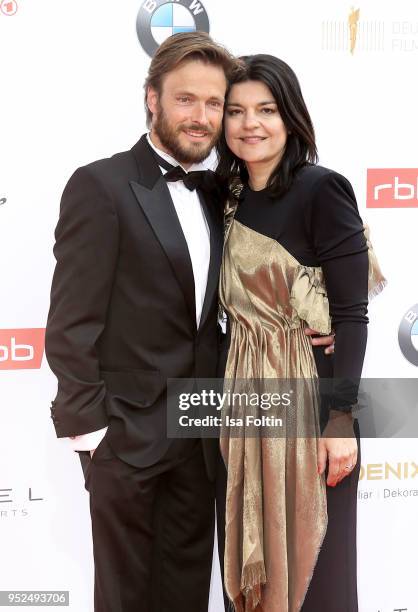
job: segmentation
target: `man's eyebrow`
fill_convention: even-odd
[[[174,92],[174,95],[179,96],[177,95],[186,96],[195,96],[195,94],[189,91],[185,90],[179,90]]]
[[[274,104],[277,105],[276,101],[274,100],[268,100],[264,101],[257,103],[257,106],[261,106],[270,104]],[[228,103],[227,101],[227,106],[234,106],[242,108],[242,105],[238,103],[232,102],[234,101],[229,101]]]

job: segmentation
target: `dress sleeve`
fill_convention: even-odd
[[[369,265],[368,250],[363,223],[358,211],[356,200],[351,184],[342,176],[333,171],[321,179],[314,193],[310,218],[312,239],[316,256],[322,268],[329,302],[330,315],[335,335],[335,353],[333,359],[332,382],[327,403],[332,410],[350,411],[351,407],[356,404],[359,384],[362,370],[367,340],[368,272]]]

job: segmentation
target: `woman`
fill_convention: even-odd
[[[230,197],[226,209],[226,235],[220,286],[221,302],[228,315],[231,337],[225,376],[229,391],[266,391],[269,379],[304,380],[304,388],[299,391],[291,423],[288,415],[287,436],[255,434],[246,430],[237,436],[225,425],[220,445],[228,471],[226,520],[225,584],[236,610],[274,612],[356,612],[356,494],[359,472],[358,427],[352,416],[366,347],[368,286],[376,292],[385,285],[368,245],[351,185],[343,176],[318,165],[313,127],[295,74],[284,62],[267,54],[241,58],[240,66],[232,80],[227,95],[218,173],[230,183]],[[308,326],[326,335],[334,328],[337,342],[334,359],[313,348],[303,330]],[[317,376],[333,379],[317,400]],[[246,409],[232,404],[229,416],[241,417]]]

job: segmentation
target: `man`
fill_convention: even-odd
[[[166,384],[168,378],[213,378],[217,374],[220,332],[217,323],[217,289],[222,248],[222,219],[220,202],[214,202],[202,183],[204,164],[220,134],[227,78],[234,65],[233,57],[202,32],[171,36],[159,49],[151,63],[145,86],[147,114],[151,130],[129,151],[78,169],[67,184],[62,199],[54,252],[57,262],[53,281],[45,347],[49,363],[58,380],[58,392],[52,406],[52,417],[58,437],[71,437],[73,448],[81,453],[90,500],[95,566],[95,612],[206,612],[208,604],[213,544],[215,483],[220,457],[216,440],[170,440],[166,434]]]

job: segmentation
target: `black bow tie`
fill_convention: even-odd
[[[202,171],[193,171],[188,173],[180,166],[174,166],[166,160],[156,153],[156,151],[150,147],[155,158],[159,166],[163,168],[167,171],[164,177],[167,182],[175,182],[179,180],[183,181],[185,186],[191,191],[197,189],[201,189],[207,192],[215,193],[219,191],[218,179],[216,173],[210,170]]]
[[[164,177],[167,182],[175,182],[181,180],[188,190],[192,191],[198,189],[202,189],[206,190],[211,187],[212,179],[211,175],[215,174],[209,170],[203,171],[196,171],[186,172],[182,167],[178,166],[168,170]]]

